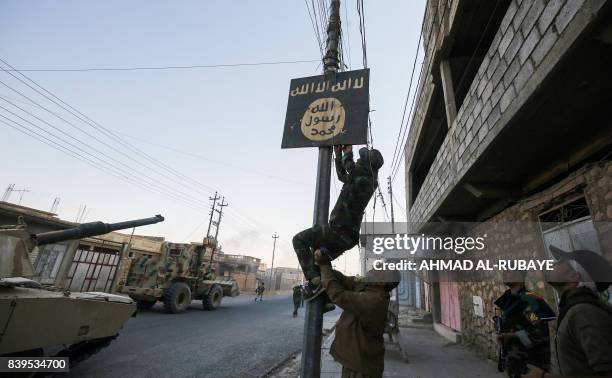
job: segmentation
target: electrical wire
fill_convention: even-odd
[[[194,185],[204,185],[196,180],[191,179],[177,171],[172,169],[159,160],[154,158],[125,141],[109,130],[105,128],[56,96],[48,90],[44,88],[25,75],[18,71],[4,60],[0,60],[12,70],[10,73],[6,68],[0,67],[4,71],[39,94],[79,119],[107,136],[112,138],[119,143],[129,148],[136,153],[149,159],[176,176],[189,180]],[[11,73],[16,72],[25,79],[41,90],[33,87]],[[35,101],[18,91],[16,92],[21,95],[37,106],[44,108]],[[190,196],[189,201],[198,203],[200,201]],[[40,90],[45,91],[43,94]],[[51,99],[48,95],[52,96]],[[53,111],[51,114],[55,114]]]
[[[415,102],[418,100],[419,102],[424,90],[418,91],[418,96],[413,96],[413,103],[411,107],[409,120],[406,122],[410,123],[414,117],[414,113],[413,111]],[[417,83],[421,83],[421,77],[425,71],[429,72],[429,68],[432,63],[430,60],[428,64],[426,71],[423,66],[423,65],[427,56],[427,51],[425,51],[421,70],[418,78]],[[397,173],[401,164],[396,164],[396,168],[392,172],[392,183],[394,182],[397,176]],[[427,42],[426,46],[429,46],[434,33],[430,32]],[[447,10],[448,10],[448,6],[445,6],[442,15],[439,19],[443,20]],[[437,10],[433,22],[435,24],[438,17],[439,13]],[[402,138],[402,141],[400,145],[405,145],[406,139]]]
[[[69,113],[87,125],[95,129],[102,134],[125,147],[129,150],[151,162],[155,167],[159,167],[182,180],[187,180],[191,187],[203,193],[209,196],[210,192],[202,192],[199,186],[207,187],[210,191],[214,191],[215,189],[189,178],[183,174],[169,167],[158,159],[156,159],[145,153],[119,137],[114,133],[85,115],[61,99],[45,88],[41,86],[25,75],[18,71],[16,72],[28,82],[24,81],[3,67],[0,67],[0,69],[7,73],[46,99]],[[20,92],[10,88],[21,96],[27,99],[32,103],[45,110],[51,114],[62,119],[56,114]],[[0,58],[0,61],[6,65],[14,71],[13,67],[5,61]]]
[[[278,65],[287,64],[297,64],[318,62],[320,60],[304,60],[282,61],[259,62],[249,63],[221,64],[199,65],[167,66],[153,66],[131,67],[95,67],[73,68],[48,68],[32,69],[14,68],[9,71],[26,72],[84,72],[107,71],[133,71],[156,70],[181,70],[194,69],[217,68],[247,67],[254,66]]]
[[[151,193],[158,194],[171,197],[172,200],[199,213],[202,210],[183,200],[163,192],[156,188],[134,179],[128,175],[123,174],[98,162],[95,160],[71,149],[31,129],[16,121],[1,115],[0,123],[1,123],[37,140],[46,145],[72,157],[94,168],[102,171],[114,177],[127,181],[139,188]]]
[[[416,64],[418,56],[420,49],[420,43],[423,35],[422,30],[422,25],[421,30],[417,44],[417,48],[414,55],[414,59],[410,77],[409,86],[406,96],[404,107],[402,114],[402,118],[400,123],[400,127],[393,154],[393,158],[391,162],[391,167],[393,167],[395,163],[397,150],[399,145],[400,137],[403,128],[408,126],[408,122],[404,127],[404,121],[406,113],[407,107],[412,89],[414,74],[416,68]],[[423,19],[424,23],[424,21],[424,14]]]

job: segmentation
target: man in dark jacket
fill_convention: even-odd
[[[501,309],[502,332],[498,337],[498,342],[506,353],[499,357],[509,376],[514,376],[525,372],[528,363],[550,372],[550,336],[548,322],[556,319],[554,312],[542,297],[526,289],[524,271],[509,271],[504,273],[504,284],[509,288],[493,303]]]
[[[293,293],[292,297],[294,306],[293,317],[297,317],[298,315],[298,309],[300,306],[302,302],[303,292],[302,287],[301,285],[297,285],[293,287]]]
[[[314,262],[313,253],[317,248],[327,255],[329,260],[334,260],[346,251],[354,247],[359,242],[359,233],[365,208],[372,197],[378,185],[377,175],[384,162],[381,153],[377,150],[364,147],[359,150],[359,158],[355,164],[353,160],[352,146],[335,146],[336,155],[335,164],[338,178],[343,184],[339,197],[331,213],[328,225],[322,226],[318,225],[296,234],[293,239],[293,245],[306,279],[311,283],[306,288],[306,297],[312,297],[321,290],[320,273]]]
[[[265,287],[263,281],[260,281],[255,291],[256,293],[255,301],[257,301],[259,299],[261,301],[263,301],[263,294],[265,290]]]
[[[557,262],[553,270],[547,272],[547,281],[557,292],[560,296],[558,321],[554,344],[559,375],[546,373],[535,367],[529,370],[528,377],[543,377],[547,378],[568,377],[612,377],[612,307],[604,302],[598,293],[607,290],[612,281],[612,267],[608,261],[600,255],[592,251],[582,250],[566,252],[551,245],[550,249]]]
[[[317,250],[315,254],[315,260],[320,267],[322,282],[328,296],[332,302],[343,309],[343,313],[336,324],[334,340],[330,349],[331,356],[343,366],[342,373],[342,378],[355,378],[382,377],[384,369],[384,355],[385,351],[383,335],[387,321],[387,314],[390,298],[389,292],[399,284],[400,278],[399,271],[382,271],[370,270],[362,283],[353,277],[346,277],[339,272],[332,269],[329,258]]]

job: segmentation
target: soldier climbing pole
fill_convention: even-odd
[[[319,151],[313,223],[320,226],[327,225],[329,216],[332,153],[332,146],[367,144],[367,136],[369,112],[369,69],[339,72],[340,61],[338,51],[341,35],[340,8],[340,0],[332,0],[327,31],[326,49],[323,59],[324,70],[323,75],[295,79],[291,80],[288,96],[288,102],[281,148],[318,147]],[[304,332],[300,376],[304,378],[320,377],[320,368],[324,296],[319,296],[308,302],[306,306]]]

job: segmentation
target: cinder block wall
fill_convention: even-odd
[[[577,189],[583,193],[589,208],[605,258],[612,263],[612,191],[612,162],[607,161],[584,166],[553,186],[510,207],[487,221],[492,223],[523,222],[537,222],[539,214],[554,201],[562,198],[569,193]],[[506,287],[498,281],[489,280],[485,282],[461,282],[459,291],[462,328],[462,340],[487,357],[495,359],[496,347],[493,324],[491,321],[494,311],[493,301],[505,291]],[[502,241],[504,249],[508,249],[533,256],[534,248],[538,249],[538,255],[544,258],[544,246],[540,234],[533,234],[517,237],[509,236]],[[551,288],[542,282],[527,285],[529,289],[535,291],[546,299],[552,308],[556,310],[555,298]],[[472,296],[479,296],[483,298],[484,306],[484,317],[475,316]],[[487,243],[487,250],[493,250],[499,246]],[[551,323],[551,331],[555,330],[555,324]],[[481,234],[477,228],[473,233]]]
[[[581,34],[604,4],[606,0],[513,0],[467,94],[465,99],[448,133],[414,202],[408,212],[409,222],[427,221],[443,200],[492,141],[503,129],[556,65],[571,45]],[[410,162],[428,101],[432,80],[430,72],[425,72],[419,90],[422,94],[419,99],[405,149],[406,167],[410,167]],[[424,66],[431,70],[430,63],[433,54],[428,54]],[[431,43],[427,51],[432,50],[436,47]],[[439,29],[441,25],[433,26],[433,30]],[[429,3],[439,3],[435,0]]]

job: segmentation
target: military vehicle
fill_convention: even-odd
[[[121,293],[127,294],[138,303],[138,307],[142,309],[148,309],[154,306],[157,301],[163,302],[166,311],[172,313],[179,313],[186,310],[193,299],[201,300],[205,310],[215,310],[220,306],[223,296],[229,296],[234,297],[239,295],[239,289],[235,280],[231,277],[215,277],[213,257],[216,247],[216,240],[211,237],[206,237],[202,244],[176,243],[164,242],[159,256],[143,256],[135,258],[132,262],[126,283],[118,288]]]
[[[21,216],[16,226],[0,226],[0,356],[58,356],[69,357],[71,366],[93,354],[110,343],[116,336],[124,324],[136,311],[136,304],[128,297],[98,292],[75,293],[44,288],[40,283],[32,279],[35,271],[29,257],[39,246],[69,240],[104,234],[117,230],[156,223],[165,220],[160,214],[151,218],[108,224],[100,222],[84,223],[74,228],[35,234],[28,233],[26,225]]]

